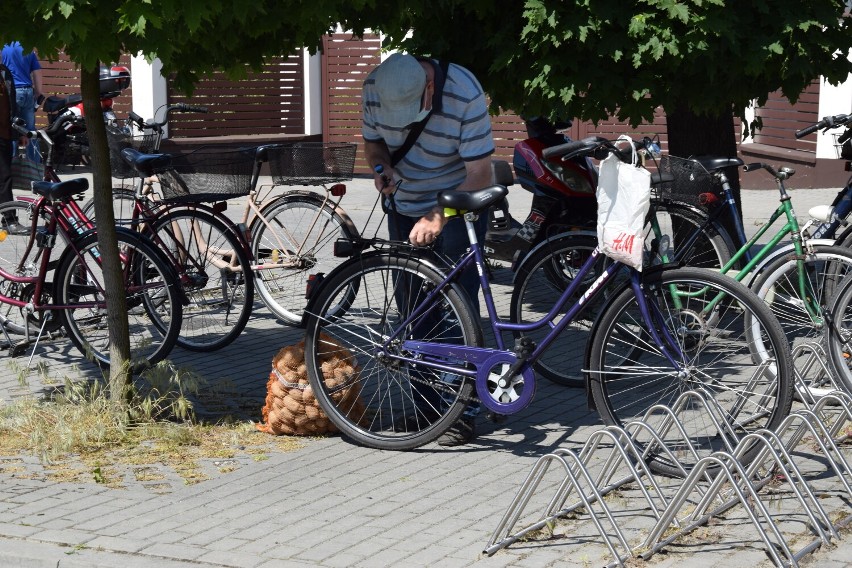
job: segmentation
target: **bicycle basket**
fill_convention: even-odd
[[[833,134],[835,151],[836,151],[837,158],[847,160],[852,160],[852,138],[847,139],[841,143],[837,143],[841,138],[846,136],[850,129],[850,127],[848,127],[843,133],[837,134]]]
[[[114,178],[123,179],[136,177],[139,173],[121,157],[121,150],[130,147],[146,153],[154,152],[155,134],[147,134],[139,136],[133,136],[119,128],[107,126],[106,130],[109,149],[111,173]]]
[[[190,202],[213,202],[248,195],[252,188],[252,180],[255,161],[256,148],[227,148],[202,147],[192,152],[173,155],[170,165],[156,173],[161,187],[162,198],[169,201]]]
[[[352,179],[357,144],[344,143],[300,142],[296,143],[268,146],[268,158],[271,176],[275,185],[322,185]]]
[[[659,170],[661,174],[670,173],[673,177],[673,181],[662,184],[655,188],[661,198],[677,201],[684,202],[697,207],[706,208],[700,201],[699,196],[704,193],[710,193],[717,195],[721,191],[721,187],[717,180],[697,161],[664,154],[659,161]]]

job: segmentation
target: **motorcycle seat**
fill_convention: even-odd
[[[508,190],[505,186],[497,185],[474,191],[443,191],[438,194],[437,203],[442,207],[464,211],[477,212],[485,210],[506,197]]]
[[[59,182],[51,182],[47,181],[33,182],[32,187],[32,191],[37,194],[52,200],[64,200],[76,194],[84,192],[88,189],[89,183],[87,178],[76,178]]]
[[[58,112],[72,106],[79,104],[82,100],[82,95],[78,94],[73,94],[65,97],[51,96],[46,98],[43,104],[43,108],[47,114],[52,114]]]

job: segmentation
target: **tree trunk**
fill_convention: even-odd
[[[130,352],[129,329],[126,305],[126,294],[119,256],[112,203],[111,176],[107,138],[100,101],[99,70],[97,66],[92,69],[81,69],[81,86],[92,167],[95,216],[97,220],[98,241],[103,265],[104,284],[108,313],[108,329],[110,344],[110,357],[109,392],[112,400],[118,400],[127,395],[130,382]]]
[[[732,112],[720,114],[716,116],[696,115],[687,106],[683,105],[673,110],[667,110],[668,153],[673,156],[684,157],[696,155],[712,155],[730,157],[737,157],[737,143],[734,125],[734,117]],[[742,220],[741,198],[738,167],[727,168],[726,173],[733,191],[740,220]],[[736,231],[728,216],[723,216],[722,223],[736,242]]]

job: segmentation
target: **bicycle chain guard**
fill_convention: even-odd
[[[507,415],[519,412],[531,402],[535,391],[535,377],[532,369],[529,365],[519,374],[509,378],[506,384],[500,385],[501,376],[518,360],[515,354],[494,349],[468,346],[436,343],[414,340],[403,341],[403,349],[417,355],[424,355],[457,365],[462,362],[471,364],[476,368],[475,386],[477,395],[483,407],[495,413]]]

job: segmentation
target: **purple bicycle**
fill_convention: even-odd
[[[347,439],[378,449],[409,450],[436,440],[474,400],[492,415],[512,415],[525,409],[533,399],[536,380],[532,365],[594,297],[602,294],[604,301],[589,335],[584,369],[588,394],[605,424],[625,426],[641,418],[654,428],[653,409],[672,403],[684,390],[700,391],[713,409],[710,413],[687,408],[679,418],[687,431],[661,427],[659,440],[674,448],[673,439],[687,435],[695,451],[675,458],[651,438],[636,440],[645,447],[643,456],[657,470],[677,475],[697,460],[749,432],[777,426],[791,408],[793,376],[788,344],[780,325],[767,306],[742,284],[710,270],[664,266],[639,271],[616,262],[598,262],[603,255],[595,249],[561,297],[528,298],[550,306],[541,320],[528,323],[505,322],[497,314],[482,248],[473,229],[473,221],[506,196],[507,188],[499,185],[472,192],[446,191],[437,200],[451,214],[464,216],[471,248],[455,266],[448,266],[428,250],[404,243],[373,239],[340,244],[352,257],[327,275],[311,296],[306,312],[305,350],[309,382],[321,408]],[[486,322],[492,329],[495,346],[485,346],[482,322],[457,281],[460,272],[474,264],[481,282]],[[591,139],[574,143],[597,157],[619,151],[611,142]],[[541,328],[550,330],[537,344],[522,333],[513,347],[505,345],[502,332],[525,332]]]

